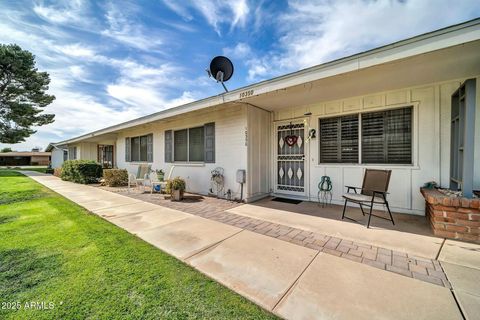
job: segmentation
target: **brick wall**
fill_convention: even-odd
[[[467,241],[471,241],[480,243],[480,199],[471,199],[446,196],[437,190],[425,189],[420,190],[426,201],[426,213],[433,231],[435,235],[447,238]]]

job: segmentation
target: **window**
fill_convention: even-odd
[[[186,129],[182,130],[174,131],[174,161],[188,161],[188,129]]]
[[[215,163],[215,123],[208,123],[202,126],[184,129],[174,131],[170,130],[166,130],[164,134],[165,150],[164,148],[165,162],[167,163],[171,163],[175,161],[186,162],[196,162]]]
[[[204,127],[199,127],[197,128],[193,128],[189,129],[189,161],[203,161],[204,159]]]
[[[148,135],[133,137],[127,137],[125,143],[125,157],[127,162],[153,162],[153,133]]]
[[[413,108],[411,107],[337,117],[320,119],[319,123],[320,143],[320,163],[353,163],[376,164],[412,164],[412,122]]]
[[[412,107],[371,113],[362,114],[362,163],[400,164],[412,164],[412,135],[411,131],[412,123]]]
[[[204,161],[204,126],[200,127],[192,128],[174,131],[174,161],[199,162]]]
[[[68,150],[68,159],[71,160],[76,160],[77,158],[77,147],[69,147]]]
[[[67,161],[68,159],[68,150],[63,150],[63,161]]]
[[[358,163],[358,115],[338,117],[332,118],[320,119],[320,163]]]

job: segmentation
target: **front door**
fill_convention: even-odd
[[[98,145],[98,161],[102,166],[104,168],[113,168],[114,162],[114,150],[113,145]]]
[[[307,195],[306,188],[305,155],[305,130],[303,122],[289,122],[287,123],[276,124],[276,147],[275,164],[276,168],[275,181],[275,193],[303,197]]]

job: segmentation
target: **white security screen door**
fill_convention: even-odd
[[[283,194],[301,196],[306,196],[306,191],[305,184],[306,179],[305,168],[305,130],[303,122],[293,122],[289,123],[276,125],[276,154],[275,158],[276,164],[275,192],[279,194]]]

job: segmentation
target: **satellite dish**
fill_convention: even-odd
[[[222,56],[218,56],[213,58],[210,64],[210,67],[207,71],[209,77],[213,77],[216,81],[221,83],[224,88],[227,93],[228,91],[224,83],[224,82],[228,81],[232,76],[234,71],[234,67],[231,61],[226,57]]]

